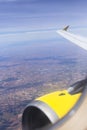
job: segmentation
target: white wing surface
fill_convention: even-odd
[[[57,33],[63,36],[63,37],[67,39],[73,43],[74,43],[80,47],[86,50],[87,50],[87,38],[85,38],[81,36],[77,35],[67,32],[67,29],[70,27],[68,26],[66,27],[62,30],[58,30]]]

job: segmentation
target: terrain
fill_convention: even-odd
[[[44,94],[61,89],[64,89],[69,87],[69,85],[77,81],[78,80],[83,79],[86,75],[87,65],[87,61],[86,59],[87,53],[77,48],[77,51],[73,50],[71,54],[72,47],[71,45],[71,49],[67,54],[68,47],[68,45],[65,51],[61,46],[55,49],[55,45],[54,43],[54,47],[49,45],[50,46],[45,45],[43,50],[43,46],[39,46],[42,48],[38,49],[33,46],[29,46],[26,44],[27,45],[22,45],[21,50],[18,45],[7,47],[6,46],[4,50],[1,50],[0,55],[0,129],[7,130],[21,130],[21,119],[23,111],[26,105],[32,100]]]

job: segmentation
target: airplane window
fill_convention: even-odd
[[[22,130],[22,126],[26,126],[28,130],[37,130],[41,128],[44,130],[49,130],[44,128],[49,128],[49,125],[53,126],[61,120],[63,120],[67,114],[69,114],[78,103],[81,98],[86,87],[87,82],[85,77],[87,74],[87,1],[75,0],[69,1],[71,0],[0,0],[0,130]],[[75,127],[78,123],[85,122],[84,126],[77,129],[73,127],[73,130],[82,130],[87,129],[86,122],[87,115],[86,111],[87,107],[86,105],[86,110],[82,109],[82,115],[76,116],[79,117],[77,121],[73,120],[71,124],[75,121]],[[62,130],[71,130],[70,124],[69,122],[68,128]],[[83,115],[83,120],[79,121],[82,117]],[[67,23],[72,25],[64,25]],[[82,37],[85,33],[86,37]]]

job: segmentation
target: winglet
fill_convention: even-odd
[[[69,27],[69,25],[65,27],[62,29],[65,31],[67,31]]]

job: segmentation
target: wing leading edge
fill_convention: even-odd
[[[80,47],[86,50],[87,50],[87,38],[85,38],[81,36],[77,35],[67,32],[67,31],[69,27],[70,26],[67,26],[61,30],[58,30],[57,33],[64,37],[66,39],[72,42],[73,43],[74,43]]]

